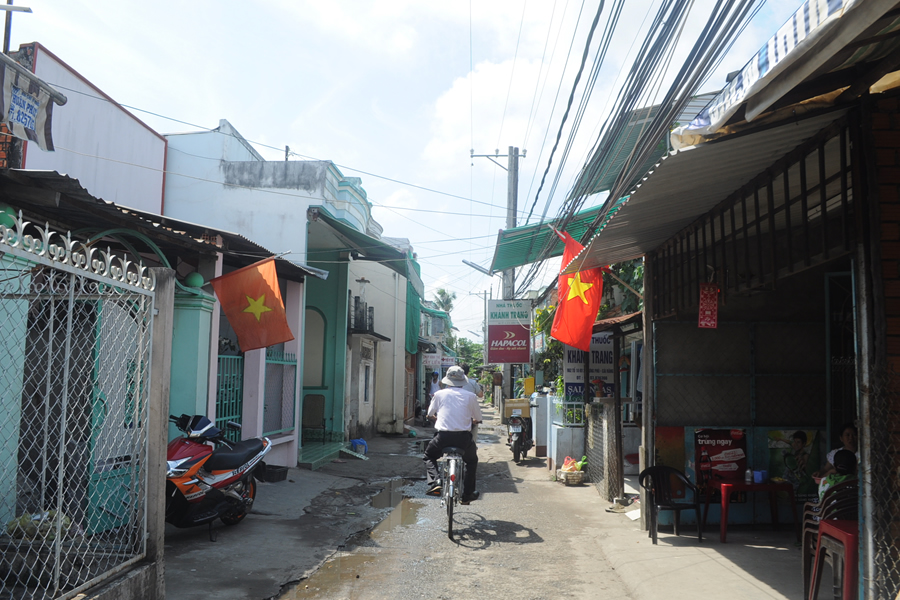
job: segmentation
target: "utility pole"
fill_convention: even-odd
[[[495,155],[474,155],[474,149],[470,151],[471,158],[484,156],[508,172],[507,211],[506,229],[517,227],[517,211],[518,169],[519,157],[525,158],[526,150],[519,154],[519,148],[510,146],[507,155],[499,155],[499,149],[495,150]],[[513,300],[515,292],[515,272],[513,267],[502,272],[502,290],[503,300]],[[504,384],[509,398],[513,397],[515,386],[513,376],[512,364],[506,363],[503,368]],[[494,158],[508,157],[508,166],[504,167]]]
[[[3,46],[3,53],[8,55],[11,37],[11,26],[12,12],[25,12],[32,13],[31,8],[23,7],[13,6],[13,0],[7,0],[6,5],[0,6],[0,10],[5,11],[5,24]]]

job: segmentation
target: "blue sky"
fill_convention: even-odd
[[[220,118],[228,119],[268,160],[283,160],[286,144],[298,157],[333,160],[346,176],[360,176],[385,236],[409,238],[420,258],[428,299],[441,286],[458,294],[452,317],[462,336],[478,341],[484,311],[480,293],[490,290],[498,298],[500,278],[483,276],[460,261],[489,265],[498,230],[505,226],[506,172],[483,158],[470,159],[470,148],[483,155],[512,146],[528,150],[520,164],[519,211],[533,203],[599,0],[494,0],[490,2],[369,1],[225,0],[130,2],[119,0],[16,0],[17,5],[32,7],[33,14],[14,14],[10,48],[36,40],[121,104],[140,109],[135,114],[161,134],[216,127]],[[621,74],[659,1],[628,1],[607,59],[556,193],[563,196],[586,157]],[[800,4],[798,0],[766,3],[701,92],[721,88],[726,73],[741,68]],[[697,0],[672,71],[703,23],[712,0]],[[552,281],[557,263],[548,264],[542,283]],[[558,200],[551,197],[549,215],[555,214]],[[545,190],[538,200],[539,211],[548,199]]]

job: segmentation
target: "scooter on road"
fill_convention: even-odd
[[[513,454],[513,459],[515,463],[519,463],[521,459],[527,458],[527,454],[534,446],[532,426],[532,420],[530,416],[523,416],[522,409],[516,408],[512,408],[512,414],[507,418],[508,434],[508,443]],[[530,404],[529,408],[537,408],[536,404]]]
[[[212,522],[219,519],[227,525],[235,525],[243,520],[249,512],[255,499],[257,487],[256,480],[265,481],[265,463],[262,459],[272,449],[269,438],[256,438],[235,442],[229,441],[222,430],[218,429],[206,416],[182,414],[179,418],[170,414],[169,419],[184,435],[174,438],[167,446],[167,460],[165,521],[177,527],[183,528],[209,524],[211,541],[215,541],[212,532]],[[229,421],[229,429],[240,429],[240,425]]]

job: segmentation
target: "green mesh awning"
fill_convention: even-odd
[[[552,230],[550,226],[556,227],[557,220],[523,226],[500,231],[490,271],[498,272],[536,262],[545,246],[550,245],[550,250],[546,257],[554,257],[563,255],[564,244]],[[604,205],[578,212],[564,229],[576,240],[580,240],[599,214],[604,210]],[[627,196],[618,200],[609,211],[595,233],[599,233],[628,200]]]
[[[424,305],[421,305],[421,311],[425,312],[433,316],[444,319],[447,323],[448,327],[452,328],[452,323],[450,315],[448,312],[434,309],[432,309]]]
[[[358,231],[346,223],[332,216],[320,207],[318,218],[331,227],[336,236],[346,244],[348,249],[352,249],[359,253],[360,259],[378,262],[409,279],[409,261],[407,256],[400,250],[389,244]]]
[[[406,310],[406,325],[405,348],[407,353],[414,354],[418,353],[418,335],[420,330],[421,318],[421,300],[415,288],[411,282],[407,279]]]

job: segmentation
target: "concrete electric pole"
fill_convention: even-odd
[[[506,229],[517,227],[517,199],[519,163],[519,157],[525,158],[526,153],[524,149],[519,155],[519,148],[510,146],[507,155],[499,155],[499,150],[495,150],[495,155],[475,155],[472,149],[470,157],[485,157],[507,171],[508,175],[507,208]],[[511,268],[502,272],[502,300],[513,300],[515,293],[515,270]],[[512,365],[508,363],[503,366],[504,384],[504,390],[509,398],[513,397],[515,385],[512,374]],[[508,166],[504,167],[494,158],[508,157]]]

